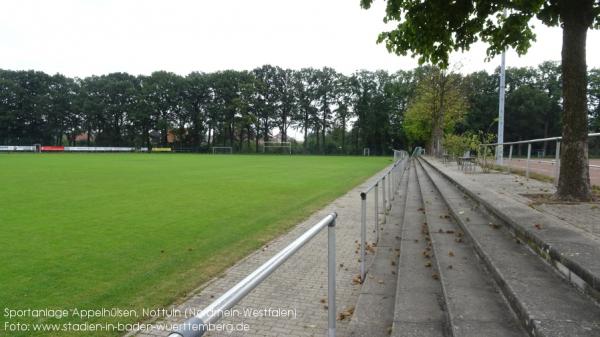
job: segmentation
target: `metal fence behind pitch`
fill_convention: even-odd
[[[379,241],[380,210],[379,203],[380,189],[381,191],[382,206],[383,216],[383,222],[385,223],[387,214],[391,208],[391,201],[393,200],[400,185],[401,178],[406,166],[409,156],[407,152],[402,150],[394,150],[394,164],[387,170],[374,182],[360,193],[361,203],[360,264],[360,273],[361,283],[365,280],[366,269],[365,262],[366,258],[367,204],[367,200],[368,196],[371,191],[374,199],[374,223],[376,236],[375,243]]]
[[[508,163],[505,165],[504,158],[499,165],[507,167],[508,172],[510,172],[513,162],[514,149],[515,145],[519,146],[526,144],[527,146],[525,170],[525,175],[528,180],[530,173],[530,165],[532,153],[532,145],[538,143],[543,143],[554,142],[554,160],[550,162],[554,167],[553,173],[554,177],[554,184],[558,185],[560,170],[560,153],[562,137],[552,137],[548,138],[536,139],[511,142],[483,144],[480,145],[483,151],[479,151],[482,158],[483,167],[488,167],[488,148],[492,148],[490,152],[493,155],[489,157],[493,160],[496,156],[496,153],[501,151],[504,157],[505,146],[508,146]],[[588,138],[600,137],[600,133],[588,133]],[[544,150],[542,151],[546,156],[546,146],[544,146]]]

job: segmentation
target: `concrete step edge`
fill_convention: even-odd
[[[437,326],[440,327],[439,333],[441,333],[445,336],[452,336],[448,321],[447,309],[444,301],[443,306],[444,317],[442,323],[438,325],[434,322],[430,323],[432,324],[431,330],[429,334],[422,331],[419,332],[413,331],[415,336],[437,336]],[[398,311],[397,303],[399,303],[399,297],[403,293],[398,289],[403,285],[397,280],[396,287],[396,297],[394,300],[395,305],[394,312],[394,323],[393,321],[391,336],[406,336],[405,331],[396,324],[402,320],[397,318],[401,317]],[[414,172],[415,183],[418,185],[414,160],[411,159],[409,163],[410,170],[405,187],[408,194],[408,190],[410,182],[410,171]],[[403,214],[403,217],[401,225],[403,234],[404,232],[404,227],[409,216],[406,210],[408,203],[408,197],[406,197],[403,206],[405,210]],[[399,269],[403,266],[400,262],[401,256],[399,259],[397,266],[397,274],[398,280],[401,276],[402,270]],[[404,236],[400,246],[400,255],[405,254],[405,248],[403,248],[403,243],[406,244]],[[435,253],[430,260],[435,260],[435,268],[437,268],[437,259]],[[420,330],[423,326],[415,327],[415,328]],[[416,186],[419,193],[420,193],[420,187]]]
[[[508,279],[494,263],[492,259],[480,242],[476,239],[468,227],[452,207],[438,186],[432,178],[428,171],[420,161],[423,166],[425,173],[432,182],[444,201],[448,206],[451,214],[461,228],[471,241],[476,252],[487,267],[493,278],[505,297],[511,307],[520,319],[520,322],[531,337],[551,337],[554,335],[549,335],[539,326],[540,322],[534,314],[528,311],[525,300],[518,295],[506,281]],[[450,183],[464,192],[466,192],[436,168],[429,164],[430,168],[441,174],[444,178],[448,179]]]
[[[368,298],[375,294],[368,290],[376,287],[379,280],[370,276],[373,268],[376,262],[382,259],[389,261],[384,255],[388,255],[382,250],[389,248],[377,245],[375,252],[367,263],[366,270],[365,280],[363,280],[352,318],[349,323],[350,337],[370,337],[374,331],[365,332],[364,327],[365,323],[357,319],[357,315],[361,312],[363,305],[367,307],[373,303]],[[391,216],[391,209],[389,210],[384,210],[382,222],[380,222],[379,227],[383,224],[391,225],[391,223],[387,221],[387,218]],[[406,171],[404,171],[401,176],[401,186],[405,188],[408,186],[408,179],[405,175]],[[404,193],[399,205],[393,205],[396,207],[404,207],[406,203],[406,196]],[[396,294],[396,285],[394,282],[393,287],[393,298]],[[397,200],[398,196],[396,194],[392,200],[393,201]],[[380,330],[389,328],[387,327],[377,327]],[[393,312],[390,321],[393,322]]]
[[[541,258],[545,260],[551,265],[568,281],[582,291],[596,300],[600,302],[600,274],[594,272],[590,270],[584,265],[566,254],[554,245],[547,242],[533,231],[520,224],[519,219],[511,214],[502,210],[468,187],[462,184],[432,164],[425,158],[420,159],[439,174],[440,174],[467,195],[480,204],[489,212],[500,219],[508,225],[513,234],[529,245]],[[540,213],[544,218],[544,222],[557,222],[559,221]],[[527,207],[515,201],[509,200],[517,207],[523,209]],[[492,191],[489,191],[496,197],[508,199]],[[573,235],[579,235],[575,231]],[[589,239],[583,239],[589,242]]]
[[[432,260],[434,260],[436,265],[436,269],[438,270],[439,280],[442,291],[443,298],[445,307],[446,317],[446,331],[447,336],[454,336],[454,332],[455,320],[456,315],[453,313],[452,308],[448,305],[449,301],[448,289],[444,280],[445,274],[441,271],[443,270],[437,257],[439,256],[440,252],[436,248],[433,237],[430,232],[430,240],[432,241],[431,248],[433,252]],[[423,207],[425,210],[425,216],[428,223],[429,223],[429,219],[427,217],[427,206],[423,197],[423,187],[421,181],[424,178],[419,175],[417,167],[420,163],[415,163],[414,170],[415,168],[415,176],[417,180],[418,190],[423,200]],[[424,170],[421,168],[422,172]]]

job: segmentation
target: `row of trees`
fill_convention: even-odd
[[[388,51],[401,55],[418,56],[420,64],[426,62],[446,68],[449,64],[450,53],[457,51],[468,51],[475,42],[482,41],[488,45],[487,54],[491,58],[511,47],[520,55],[525,54],[536,38],[533,18],[550,27],[562,27],[561,73],[562,101],[562,138],[560,158],[561,162],[558,188],[555,197],[561,200],[592,200],[592,192],[589,175],[588,142],[589,119],[588,72],[586,61],[587,30],[600,28],[600,2],[595,0],[548,0],[526,1],[485,0],[463,1],[442,1],[426,0],[420,1],[386,0],[384,21],[394,27],[389,31],[381,32],[377,42],[385,42]],[[373,0],[361,0],[361,6],[367,9],[371,7]]]
[[[260,141],[269,141],[277,133],[277,141],[287,141],[289,130],[293,128],[304,134],[304,151],[316,153],[332,152],[353,153],[366,146],[379,153],[402,145],[400,118],[408,95],[400,90],[405,83],[412,83],[411,72],[392,74],[382,71],[372,72],[360,71],[350,76],[343,75],[330,68],[292,70],[267,65],[250,71],[238,71],[230,70],[208,73],[193,72],[185,76],[163,71],[154,72],[149,76],[135,76],[125,73],[116,73],[79,79],[33,71],[16,71],[0,70],[0,144],[73,144],[84,135],[84,144],[119,146],[166,146],[187,147],[197,150],[217,145],[234,147],[238,151],[258,151]]]
[[[440,155],[444,150],[444,140],[448,134],[478,134],[490,141],[489,134],[496,134],[498,110],[498,71],[492,74],[482,71],[463,76],[456,72],[430,66],[417,68],[414,72],[415,84],[414,95],[408,99],[409,103],[403,114],[403,130],[409,144],[417,144],[428,147],[429,152]],[[547,61],[536,67],[508,68],[506,73],[505,140],[513,141],[537,138],[545,138],[560,135],[562,126],[561,117],[562,106],[561,83],[561,69],[559,63]],[[591,131],[600,130],[600,69],[591,69],[588,75],[589,81],[588,96],[588,118]],[[546,153],[548,144],[542,142],[540,150]]]
[[[302,149],[308,153],[358,153],[365,147],[371,148],[372,153],[384,153],[393,148],[408,148],[413,145],[427,145],[431,152],[441,151],[443,135],[452,132],[494,133],[497,127],[498,75],[482,71],[464,75],[430,66],[395,73],[362,71],[346,76],[330,68],[291,70],[267,65],[252,71],[224,71],[212,73],[192,73],[184,77],[161,70],[148,76],[135,76],[124,73],[115,73],[81,79],[30,71],[0,71],[0,144],[75,144],[77,139],[85,145],[130,146],[174,146],[202,150],[216,145],[233,147],[238,151],[258,151],[260,141],[269,141],[278,133],[277,141],[287,141],[289,131],[293,128],[304,135]],[[560,66],[553,62],[545,62],[534,68],[508,68],[506,75],[506,140],[513,140],[546,137],[560,134],[561,89]],[[600,128],[600,70],[592,69],[589,73],[589,112],[591,129]]]

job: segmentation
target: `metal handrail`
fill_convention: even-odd
[[[328,337],[334,337],[336,333],[335,277],[336,266],[335,263],[335,229],[337,214],[335,212],[328,215],[310,228],[295,240],[266,262],[214,301],[203,310],[195,316],[189,319],[184,323],[179,325],[177,329],[169,334],[169,337],[199,337],[206,333],[210,324],[213,324],[221,318],[226,311],[230,309],[247,295],[251,291],[270,275],[282,264],[302,247],[319,233],[323,228],[328,227]]]
[[[381,180],[390,174],[390,172],[394,170],[406,157],[403,157],[392,164],[392,166],[382,173],[378,179],[374,182],[369,185],[368,186],[368,187],[363,189],[361,193],[367,193],[371,191]]]
[[[391,167],[387,170],[369,186],[360,192],[361,204],[360,256],[360,280],[364,283],[366,272],[366,216],[367,210],[366,208],[367,196],[370,191],[374,189],[374,221],[376,236],[375,242],[379,242],[379,187],[381,184],[382,190],[382,197],[384,214],[383,223],[386,221],[386,215],[391,207],[391,203],[399,187],[402,173],[406,167],[405,163],[409,157],[407,152],[402,150],[394,150],[394,159],[398,158]]]
[[[511,142],[497,143],[480,144],[480,146],[488,146],[509,145],[524,144],[531,143],[542,142],[558,140],[562,140],[563,136],[556,136],[558,137],[553,137],[537,139],[518,141]],[[590,133],[586,136],[591,137],[600,136],[600,133]]]
[[[419,146],[418,146],[413,149],[413,153],[411,155],[413,158],[418,156],[426,154],[425,153],[425,149]]]
[[[530,176],[530,165],[532,146],[533,143],[553,141],[556,141],[556,146],[554,164],[555,164],[554,171],[554,185],[558,186],[560,175],[560,152],[562,136],[557,137],[553,137],[510,142],[498,143],[480,144],[480,147],[484,147],[483,156],[483,168],[487,167],[487,151],[485,150],[487,146],[495,146],[497,147],[496,151],[504,151],[503,146],[505,145],[509,145],[509,156],[508,160],[511,164],[512,162],[513,145],[528,144],[527,151],[527,155],[525,171],[525,176],[528,180]],[[587,138],[600,136],[600,133],[589,133]],[[510,164],[507,166],[509,174],[511,170]],[[499,165],[503,165],[502,161]]]

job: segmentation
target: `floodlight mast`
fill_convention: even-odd
[[[505,60],[506,48],[501,55],[500,79],[499,90],[499,106],[498,121],[498,125],[497,144],[504,144],[504,121],[505,99]],[[503,165],[503,145],[497,145],[496,154],[496,161],[498,165]],[[505,8],[504,13],[505,19],[507,15],[507,11]]]

